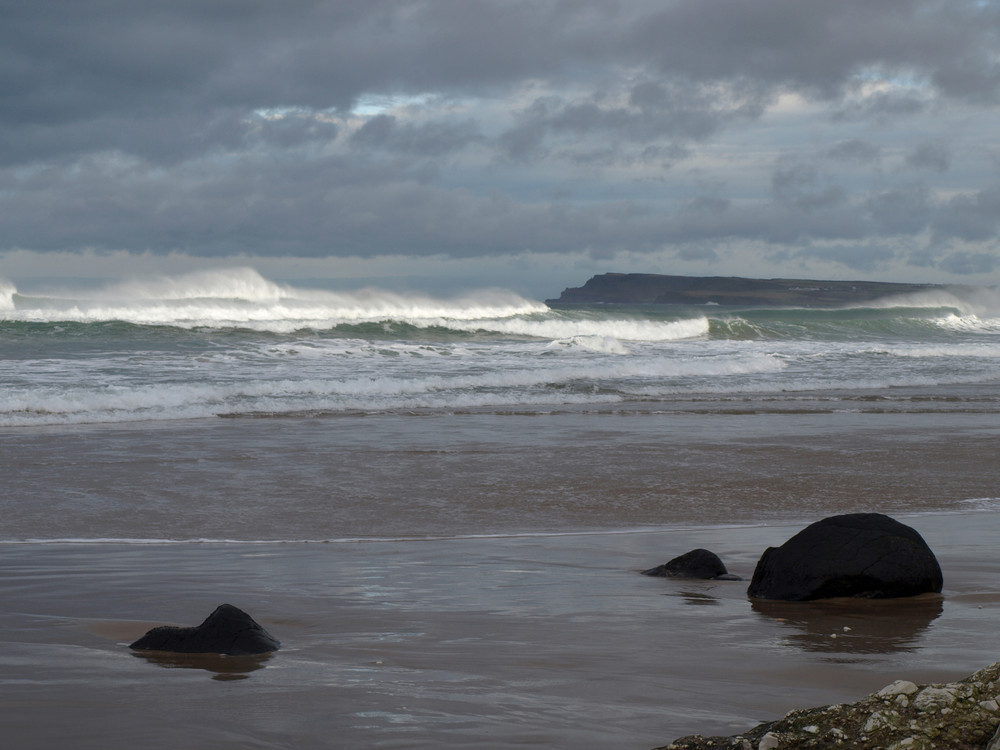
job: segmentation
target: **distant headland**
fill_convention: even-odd
[[[892,296],[947,289],[944,285],[859,281],[842,281],[791,279],[755,279],[739,277],[706,277],[632,273],[606,273],[594,276],[581,287],[565,289],[557,299],[545,300],[550,305],[600,304],[659,304],[755,306],[833,307],[866,303]]]

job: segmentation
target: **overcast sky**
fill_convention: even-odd
[[[989,0],[225,0],[0,0],[0,277],[15,280],[54,275],[108,277],[250,264],[271,278],[433,289],[498,285],[543,298],[603,271],[1000,283],[1000,3]]]

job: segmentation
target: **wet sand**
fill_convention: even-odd
[[[327,746],[397,748],[648,748],[693,732],[729,734],[797,707],[853,700],[900,677],[920,682],[954,680],[998,659],[994,622],[1000,605],[1000,567],[991,552],[1000,526],[992,510],[901,516],[925,536],[946,572],[944,594],[890,602],[828,602],[795,606],[747,601],[744,582],[655,580],[636,571],[698,545],[716,550],[733,572],[748,578],[761,549],[789,537],[799,526],[720,527],[418,541],[267,544],[1,544],[0,726],[14,747],[287,748]],[[279,653],[261,659],[158,659],[133,653],[126,644],[156,624],[196,624],[223,600],[247,610],[284,644]]]
[[[20,748],[272,748],[651,748],[690,733],[731,734],[799,707],[852,700],[900,678],[921,682],[956,680],[1000,658],[995,623],[1000,605],[1000,494],[997,483],[1000,422],[990,409],[969,410],[967,401],[906,401],[908,412],[886,412],[883,400],[856,412],[817,411],[796,398],[790,402],[680,407],[635,404],[612,412],[403,414],[316,419],[233,419],[0,431],[0,518],[0,720],[5,744]],[[787,606],[750,603],[744,582],[687,582],[645,577],[637,573],[699,546],[719,553],[731,571],[748,579],[761,552],[823,516],[854,511],[883,511],[919,530],[939,558],[946,578],[943,596],[896,602]],[[284,644],[271,658],[242,662],[227,659],[157,660],[132,653],[126,645],[155,624],[196,625],[224,601],[248,611]]]

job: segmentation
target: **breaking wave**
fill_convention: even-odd
[[[596,318],[552,311],[546,305],[505,290],[485,289],[448,299],[370,289],[342,292],[300,288],[270,281],[251,268],[242,268],[118,283],[95,291],[74,291],[44,296],[16,296],[14,286],[0,284],[0,320],[34,323],[92,323],[121,322],[146,326],[168,326],[188,329],[205,328],[238,328],[282,334],[306,329],[325,330],[368,324],[398,324],[416,329],[443,329],[467,334],[482,331],[511,336],[551,339],[598,337],[637,341],[668,341],[707,334],[709,322],[703,317],[677,321]]]

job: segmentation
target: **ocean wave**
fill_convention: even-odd
[[[16,304],[4,311],[3,319],[30,322],[92,322],[123,321],[143,325],[169,325],[181,327],[246,327],[283,332],[310,327],[329,328],[344,323],[396,320],[433,325],[440,321],[479,321],[535,314],[549,310],[544,304],[526,299],[507,290],[485,289],[451,299],[438,299],[425,296],[400,294],[373,289],[343,292],[298,288],[266,280],[252,269],[242,268],[115,284],[98,290],[73,290],[45,296],[20,296]]]
[[[976,333],[987,333],[991,334],[1000,333],[1000,318],[988,318],[984,319],[975,314],[958,315],[954,314],[949,314],[935,321],[938,326],[944,329],[956,331]]]
[[[485,289],[446,299],[372,289],[343,292],[299,288],[266,280],[251,268],[240,268],[140,281],[123,282],[95,290],[74,290],[46,296],[19,296],[15,302],[13,286],[0,286],[0,320],[29,323],[102,323],[118,321],[144,326],[168,326],[186,329],[239,329],[284,334],[308,329],[326,331],[352,326],[396,324],[423,331],[437,329],[469,334],[484,332],[507,336],[567,340],[579,336],[634,341],[669,341],[706,335],[708,320],[701,316],[683,320],[663,321],[623,317],[609,318],[555,312],[545,305],[505,290]]]
[[[237,356],[225,351],[191,360],[182,358],[155,366],[164,372],[153,381],[140,380],[141,371],[122,370],[116,362],[91,361],[92,371],[78,365],[73,383],[61,377],[45,386],[42,370],[30,379],[11,380],[0,396],[0,426],[193,419],[224,415],[292,415],[444,409],[511,408],[618,402],[639,392],[646,383],[660,395],[682,391],[707,381],[779,372],[786,364],[767,353],[748,352],[741,356],[608,356],[604,350],[615,344],[588,345],[582,355],[576,346],[569,355],[542,344],[517,346],[504,356],[492,350],[487,356],[457,348],[435,350],[403,342],[385,346],[360,342],[352,354],[339,354],[341,341],[324,351],[323,342],[302,358],[296,349],[265,347],[252,358],[246,350]],[[290,365],[261,365],[261,359],[296,358]],[[183,368],[182,382],[171,381],[170,371]],[[53,364],[56,375],[67,365]]]
[[[16,286],[12,283],[0,277],[0,314],[5,312],[14,310],[15,306],[13,298],[17,291]]]
[[[978,498],[971,498],[958,501],[958,506],[964,506],[964,509],[979,512],[995,512],[1000,510],[1000,497],[982,497]]]
[[[889,337],[904,340],[946,339],[953,333],[1000,333],[1000,318],[982,318],[973,313],[959,314],[952,308],[930,307],[903,307],[859,308],[829,309],[790,309],[759,308],[717,313],[709,318],[709,337],[717,339],[744,340],[786,340],[843,342],[873,340],[885,340]]]

